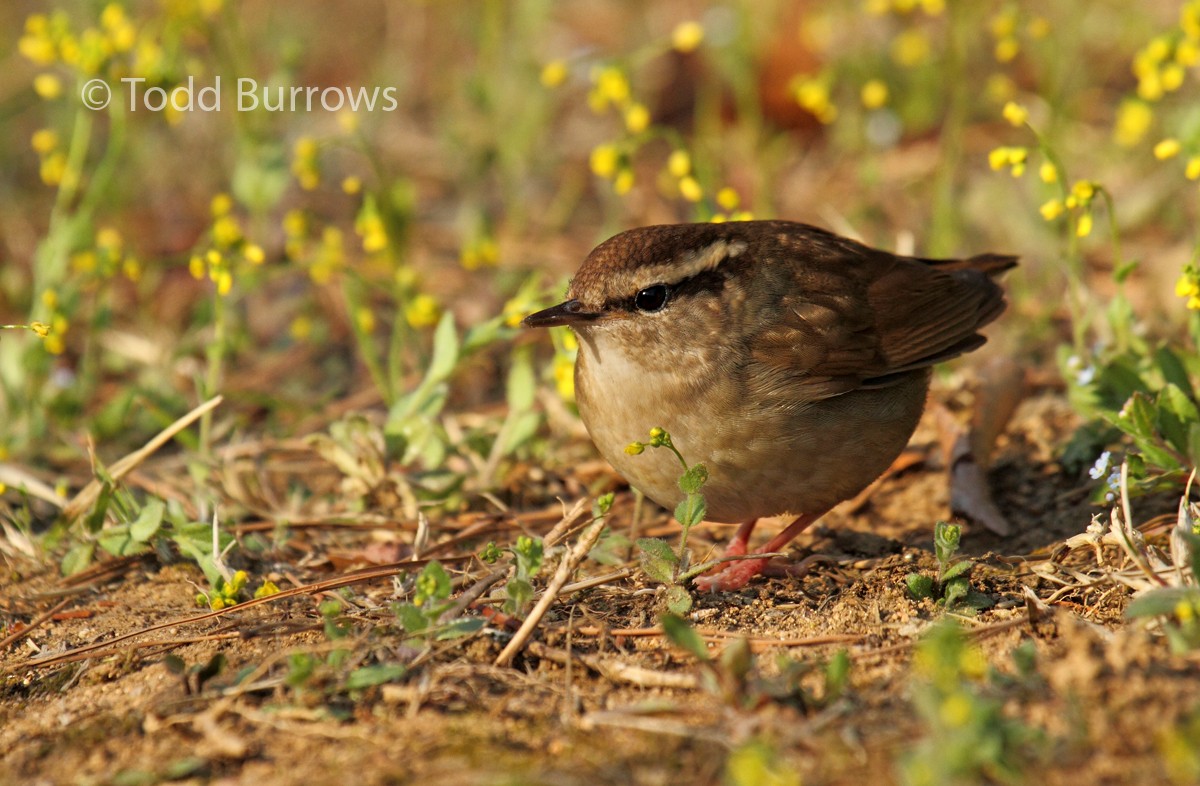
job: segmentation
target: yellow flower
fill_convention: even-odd
[[[213,223],[211,232],[214,244],[219,247],[227,249],[237,244],[243,237],[242,229],[236,217],[229,215],[221,215]]]
[[[1007,101],[1016,93],[1016,85],[1008,75],[998,72],[990,75],[986,84],[985,91],[989,99],[995,103],[999,103]]]
[[[574,370],[574,362],[570,357],[562,355],[556,355],[553,365],[553,373],[556,390],[561,398],[566,401],[571,402],[575,400]]]
[[[698,181],[690,175],[683,178],[679,181],[679,190],[684,199],[691,202],[699,202],[703,195],[703,191]]]
[[[1126,147],[1133,147],[1139,144],[1149,130],[1153,122],[1153,110],[1145,102],[1132,99],[1127,99],[1121,103],[1118,109],[1114,132],[1114,139],[1119,146]]]
[[[1093,218],[1091,213],[1083,213],[1079,218],[1076,228],[1076,235],[1081,238],[1086,237],[1090,234],[1093,228]]]
[[[60,79],[56,75],[49,73],[43,73],[36,76],[33,81],[34,92],[40,97],[46,100],[52,100],[58,98],[62,93],[62,84]]]
[[[650,120],[650,114],[648,109],[643,105],[639,103],[632,103],[626,110],[624,116],[626,127],[630,133],[637,134],[642,132],[648,127]]]
[[[540,81],[543,87],[550,88],[554,88],[559,86],[564,83],[568,75],[568,69],[565,62],[561,60],[555,60],[547,63],[543,66],[540,75]]]
[[[736,190],[728,186],[719,190],[716,196],[716,203],[723,209],[727,211],[731,211],[737,208],[740,202],[739,196]]]
[[[590,156],[590,168],[595,175],[607,179],[613,177],[616,172],[619,159],[618,150],[612,144],[600,144],[593,149]]]
[[[362,185],[361,179],[355,176],[347,176],[343,180],[341,185],[343,192],[349,195],[353,195],[358,193],[361,191]]]
[[[631,191],[635,183],[635,176],[633,170],[628,167],[623,167],[617,174],[613,182],[613,191],[618,195],[623,196]]]
[[[265,253],[261,246],[254,243],[247,243],[243,248],[243,255],[247,261],[254,265],[261,265],[265,260]]]
[[[1015,59],[1019,51],[1019,44],[1016,38],[1012,37],[1006,37],[997,41],[994,48],[994,56],[998,63],[1008,63]]]
[[[221,296],[225,296],[229,294],[232,288],[233,279],[230,271],[226,268],[222,268],[217,272],[216,279],[217,291]]]
[[[1186,269],[1180,276],[1175,285],[1174,291],[1176,296],[1182,298],[1190,298],[1200,295],[1200,282],[1195,275],[1191,275]]]
[[[46,308],[52,311],[56,309],[59,302],[59,298],[56,290],[52,288],[48,288],[42,292],[41,301]]]
[[[188,268],[191,276],[197,280],[201,280],[205,274],[205,264],[203,259],[198,255],[193,254],[190,259]]]
[[[35,131],[31,137],[31,148],[42,155],[49,153],[57,147],[58,143],[58,136],[56,132],[51,129],[44,128]]]
[[[962,728],[970,721],[972,710],[971,700],[965,692],[957,691],[944,699],[939,709],[939,718],[944,725],[950,728]]]
[[[624,73],[614,66],[608,66],[599,70],[595,76],[595,91],[602,101],[617,105],[622,105],[628,100],[630,93],[629,83]]]
[[[297,341],[305,341],[311,336],[313,327],[311,318],[301,315],[294,318],[291,323],[289,328],[289,332],[293,339]]]
[[[903,67],[914,67],[923,63],[929,58],[931,47],[928,37],[925,32],[918,28],[909,28],[897,35],[892,41],[890,49],[890,55],[894,62]]]
[[[1195,180],[1200,179],[1200,155],[1192,156],[1187,162],[1185,172],[1185,176],[1190,180]]]
[[[219,193],[214,195],[210,203],[210,209],[211,215],[215,218],[227,215],[232,212],[233,204],[233,200],[227,193]]]
[[[1162,140],[1156,144],[1153,150],[1155,157],[1159,160],[1166,160],[1176,156],[1181,152],[1182,146],[1178,139],[1172,138],[1168,138]]]
[[[871,79],[863,85],[860,95],[861,103],[868,109],[877,109],[883,107],[887,102],[889,95],[888,87],[881,79]]]
[[[1042,182],[1049,184],[1057,182],[1058,178],[1058,172],[1056,167],[1051,161],[1044,161],[1039,168],[1039,176]]]
[[[109,227],[100,228],[96,233],[95,240],[97,247],[114,251],[119,252],[123,245],[123,241],[121,235],[115,228]]]
[[[1009,101],[1004,106],[1002,112],[1003,116],[1012,126],[1017,127],[1023,126],[1027,123],[1029,115],[1028,110],[1021,105],[1013,101]]]
[[[1078,201],[1081,205],[1085,205],[1090,202],[1094,195],[1096,190],[1096,185],[1092,181],[1086,180],[1078,180],[1073,184],[1071,193]]]
[[[1033,39],[1042,39],[1048,36],[1051,31],[1051,26],[1049,20],[1044,17],[1038,16],[1029,21],[1026,28],[1028,35]]]
[[[44,339],[50,334],[50,326],[45,323],[39,321],[35,321],[30,323],[29,327],[37,336]]]
[[[921,7],[925,14],[929,16],[940,16],[945,10],[945,0],[921,0]]]
[[[704,27],[696,21],[687,21],[676,26],[672,33],[672,45],[675,50],[684,53],[693,52],[703,40],[704,34]]]
[[[682,178],[689,174],[691,170],[691,160],[688,152],[681,149],[675,149],[669,156],[667,162],[667,169],[670,174],[677,178]]]
[[[1052,221],[1064,213],[1065,207],[1062,201],[1058,199],[1051,199],[1043,204],[1038,211],[1046,221]]]
[[[438,322],[440,315],[440,309],[435,298],[425,293],[417,293],[406,305],[404,311],[405,319],[411,327],[417,329],[434,326]]]
[[[1163,89],[1168,92],[1172,92],[1178,89],[1182,86],[1186,73],[1184,67],[1176,62],[1163,66],[1160,75],[1160,79]]]
[[[376,324],[375,316],[372,310],[366,306],[359,306],[355,312],[355,320],[358,330],[363,333],[368,334],[374,331]]]
[[[67,162],[66,155],[59,150],[46,156],[41,163],[39,170],[39,175],[45,185],[55,186],[63,182],[66,176]]]

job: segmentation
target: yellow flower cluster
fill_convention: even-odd
[[[67,153],[61,149],[58,135],[53,129],[43,128],[33,133],[31,140],[31,146],[38,155],[40,163],[39,170],[39,175],[43,183],[49,186],[57,186],[65,182],[69,183],[76,177],[67,178]]]
[[[108,227],[97,230],[91,247],[73,253],[70,260],[72,272],[81,275],[90,275],[105,279],[109,279],[121,273],[130,281],[139,281],[142,271],[141,264],[137,258],[124,252],[124,243],[120,234],[115,228]]]
[[[612,143],[602,143],[594,148],[590,154],[589,165],[592,172],[598,177],[612,182],[614,192],[620,195],[627,194],[633,187],[635,179],[628,154],[619,149],[617,145]]]
[[[320,172],[318,154],[318,144],[310,137],[299,137],[293,145],[293,159],[291,165],[291,171],[296,178],[302,189],[310,191],[316,189],[320,183]]]
[[[1010,63],[1016,58],[1020,51],[1019,11],[1013,5],[1008,5],[989,19],[989,29],[994,42],[993,47],[993,55],[997,62]],[[1025,34],[1032,39],[1043,39],[1050,33],[1050,22],[1044,17],[1036,16],[1028,20],[1025,26]]]
[[[404,307],[404,316],[409,325],[416,329],[431,327],[437,324],[441,316],[441,309],[436,299],[430,294],[419,292],[410,298]]]
[[[245,237],[240,221],[233,213],[234,204],[231,197],[223,193],[213,197],[210,206],[213,222],[210,228],[210,246],[206,251],[193,254],[189,261],[189,271],[196,280],[208,278],[215,284],[218,294],[225,297],[231,292],[237,263],[243,261],[253,266],[261,266],[266,260],[263,248]]]
[[[1091,210],[1093,202],[1099,188],[1098,184],[1087,180],[1078,180],[1073,185],[1070,192],[1065,199],[1054,198],[1043,204],[1039,210],[1044,220],[1053,221],[1070,210],[1078,215],[1075,226],[1075,234],[1079,237],[1087,237],[1095,226]],[[1048,173],[1043,173],[1043,181],[1054,182],[1047,179]],[[1053,174],[1057,180],[1057,170]]]
[[[838,115],[838,109],[833,103],[831,97],[832,77],[828,74],[814,76],[801,76],[796,78],[791,85],[791,92],[798,104],[823,124],[829,124],[835,121]]]
[[[1191,310],[1200,310],[1200,267],[1193,263],[1185,267],[1175,285],[1175,295],[1186,300],[1186,307]]]
[[[1011,169],[1012,177],[1019,177],[1025,173],[1028,157],[1028,148],[1020,146],[1001,146],[990,151],[988,157],[989,166],[994,171],[999,171],[1007,167]]]
[[[728,221],[745,221],[752,220],[753,216],[749,211],[738,210],[740,203],[740,196],[734,188],[726,186],[718,191],[716,195],[716,202],[723,212],[715,213],[710,220],[714,223],[722,223]]]
[[[945,10],[945,0],[864,0],[863,6],[865,11],[871,15],[882,16],[890,12],[901,14],[908,14],[918,10],[929,16],[941,16]]]
[[[358,213],[355,222],[355,231],[360,236],[363,251],[373,254],[385,251],[389,244],[389,238],[383,218],[373,197],[368,195]]]
[[[1182,35],[1176,32],[1155,37],[1136,54],[1132,63],[1132,70],[1138,81],[1137,95],[1145,101],[1156,102],[1166,94],[1178,90],[1184,82],[1187,69],[1200,63],[1200,34],[1196,31],[1195,17],[1200,15],[1200,3],[1190,2],[1183,8],[1180,27]]]
[[[704,39],[704,27],[697,21],[686,21],[677,25],[672,32],[671,40],[673,49],[682,53],[689,53],[697,49]]]
[[[484,232],[479,234],[463,246],[460,252],[460,263],[466,270],[474,270],[484,267],[494,267],[499,261],[499,248],[495,239],[488,233]]]
[[[565,401],[572,404],[575,400],[574,370],[578,349],[578,340],[574,333],[569,330],[556,329],[551,331],[552,340],[554,345],[555,353],[552,363],[552,373],[557,393]]]

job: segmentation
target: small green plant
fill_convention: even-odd
[[[989,597],[973,589],[970,584],[969,574],[974,564],[971,560],[954,560],[960,544],[961,527],[939,521],[934,528],[934,543],[938,569],[937,578],[918,573],[909,573],[905,580],[908,591],[917,600],[929,599],[948,609],[959,606],[978,611],[988,608],[994,604]]]
[[[913,664],[917,678],[912,689],[912,702],[928,733],[899,761],[901,782],[915,786],[955,783],[1020,783],[1025,765],[1036,756],[1040,732],[1004,715],[1004,701],[995,688],[985,680],[988,670],[984,655],[969,642],[955,623],[943,622],[934,626],[918,645]]]
[[[460,618],[441,624],[441,617],[455,604],[451,601],[452,583],[450,577],[438,561],[432,559],[417,577],[412,602],[394,605],[393,609],[406,633],[420,639],[446,640],[473,633],[482,627],[483,621],[478,618]]]
[[[1082,468],[1098,454],[1090,470],[1092,478],[1103,481],[1093,498],[1100,503],[1114,502],[1118,495],[1116,482],[1123,459],[1129,464],[1129,491],[1135,495],[1156,490],[1182,488],[1192,467],[1200,465],[1200,409],[1193,380],[1200,378],[1200,355],[1192,350],[1162,346],[1153,351],[1138,341],[1122,352],[1109,352],[1086,363],[1074,354],[1064,351],[1059,359],[1073,407],[1093,420],[1078,432],[1065,451],[1064,462]]]
[[[664,540],[652,538],[637,539],[642,569],[647,575],[667,586],[666,604],[669,611],[678,614],[686,613],[692,606],[692,599],[685,586],[687,581],[712,567],[712,562],[689,568],[690,556],[686,546],[690,529],[704,519],[707,510],[706,503],[701,491],[708,479],[708,470],[702,462],[690,466],[672,442],[670,434],[659,426],[650,430],[648,443],[632,442],[625,449],[629,455],[639,455],[647,448],[664,448],[673,453],[684,470],[677,484],[685,497],[676,507],[674,515],[682,528],[679,550],[675,552]]]

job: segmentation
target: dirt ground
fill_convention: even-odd
[[[27,784],[252,783],[256,784],[393,783],[497,784],[848,783],[920,780],[918,759],[962,742],[929,736],[947,732],[918,708],[930,689],[912,660],[917,643],[947,611],[909,596],[903,578],[913,570],[933,575],[932,524],[949,516],[946,474],[932,408],[912,442],[916,463],[884,481],[862,502],[836,511],[796,542],[791,557],[824,554],[802,578],[781,572],[732,593],[698,596],[688,618],[716,654],[744,636],[754,660],[738,679],[671,644],[656,626],[662,592],[637,570],[586,560],[574,578],[618,576],[559,597],[512,666],[493,665],[513,631],[499,614],[470,636],[427,644],[403,635],[389,604],[410,592],[397,570],[335,590],[288,595],[202,617],[193,600],[203,578],[194,567],[152,555],[113,563],[69,581],[37,563],[10,562],[0,588],[1,631],[23,633],[0,653],[0,782]],[[1002,719],[1033,731],[1014,749],[1015,774],[984,770],[961,780],[1099,784],[1184,782],[1191,775],[1171,752],[1200,698],[1198,658],[1171,654],[1160,630],[1122,616],[1133,590],[1114,578],[1130,567],[1117,548],[1067,548],[1099,509],[1087,503],[1095,481],[1067,476],[1055,461],[1059,445],[1076,425],[1060,395],[1050,389],[1027,397],[998,446],[988,482],[1016,532],[1004,537],[967,525],[962,545],[978,561],[970,582],[994,603],[977,615],[953,613],[992,673],[962,678],[972,695],[996,701]],[[464,588],[494,569],[469,556],[490,540],[508,544],[521,532],[544,535],[561,517],[550,493],[613,485],[620,490],[608,525],[618,533],[631,525],[632,495],[592,461],[548,480],[541,508],[431,519],[428,540]],[[393,525],[295,527],[255,556],[236,548],[236,565],[287,589],[336,578],[379,550],[401,560],[416,524],[399,520]],[[289,664],[297,651],[324,657],[335,645],[322,629],[317,603],[340,597],[349,660],[288,683]],[[344,674],[360,664],[406,665],[405,675],[382,685],[348,689]],[[1153,543],[1166,543],[1161,515],[1174,509],[1171,500],[1138,499],[1134,517]],[[211,679],[175,674],[166,666],[168,653],[195,667],[221,653],[227,662]],[[827,696],[823,666],[844,649],[851,665],[845,690]],[[723,541],[729,529],[714,526],[694,535],[693,546],[703,553]],[[642,532],[676,537],[665,514],[653,513]],[[142,474],[166,479],[176,470],[165,456]],[[552,551],[534,587],[544,587],[560,555]],[[1015,666],[1014,651],[1037,653],[1030,670]],[[261,472],[287,472],[283,457],[267,458]],[[942,390],[936,397],[958,409],[962,393]],[[497,607],[487,594],[466,615]],[[1001,738],[994,721],[977,745]],[[758,769],[744,764],[748,751],[759,751]]]

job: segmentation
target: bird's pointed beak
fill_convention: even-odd
[[[589,311],[576,299],[572,299],[527,316],[522,321],[522,325],[529,328],[545,328],[566,325],[576,325],[592,321],[600,317],[600,313]]]

